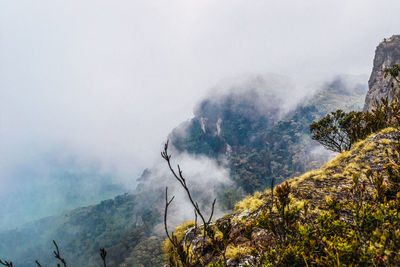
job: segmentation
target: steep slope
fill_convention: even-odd
[[[206,265],[224,261],[224,255],[228,266],[238,266],[246,264],[254,265],[261,263],[279,262],[278,266],[293,266],[309,264],[313,265],[328,264],[330,259],[329,250],[333,249],[333,258],[336,265],[339,261],[339,257],[344,258],[347,253],[354,253],[352,245],[346,243],[345,239],[335,239],[333,235],[339,237],[340,230],[349,228],[349,234],[353,231],[367,231],[374,232],[378,237],[377,244],[370,244],[364,240],[354,246],[367,246],[365,262],[374,262],[396,260],[397,252],[382,250],[380,243],[385,239],[379,239],[382,234],[374,225],[381,225],[379,221],[372,220],[384,220],[393,211],[386,207],[387,203],[392,203],[398,210],[398,197],[392,202],[382,201],[380,208],[385,215],[373,212],[373,207],[366,203],[376,198],[377,186],[375,179],[366,177],[365,172],[381,173],[389,162],[385,150],[393,150],[400,135],[396,129],[388,128],[378,133],[371,135],[365,140],[358,143],[349,151],[343,152],[320,168],[288,180],[287,184],[290,189],[289,201],[283,218],[279,214],[279,204],[276,208],[271,201],[271,191],[267,190],[263,193],[257,193],[237,203],[234,213],[217,220],[214,225],[217,232],[223,231],[229,223],[231,228],[227,234],[220,233],[224,241],[221,248],[221,242],[209,241],[204,249],[198,230],[193,227],[180,230],[181,240],[185,240],[185,245],[195,249],[195,255],[201,255]],[[309,248],[314,254],[327,255],[320,258],[311,258],[296,254],[296,250],[299,243],[305,246],[314,246],[315,242],[309,235],[313,235],[319,232],[312,232],[313,226],[320,231],[333,231],[331,236],[328,232],[321,232],[319,237],[326,250],[320,251],[321,247]],[[289,238],[284,235],[297,235],[305,240],[292,240],[293,244],[288,244],[285,252],[280,259],[274,258],[277,250],[281,248]],[[365,228],[357,229],[357,223],[352,222],[357,215],[353,212],[360,212],[360,227],[372,227],[370,231]],[[275,202],[281,203],[279,199],[279,190],[286,188],[286,183],[275,189]],[[387,222],[386,227],[399,228],[398,222],[394,219],[391,223]],[[334,239],[328,241],[322,239],[323,234]],[[380,253],[382,258],[373,258],[376,252]],[[307,238],[311,238],[312,243],[303,244]],[[385,175],[383,186],[389,183]],[[331,243],[343,247],[329,247]],[[294,228],[289,227],[291,223],[295,224]],[[373,216],[385,216],[380,219]],[[357,176],[356,183],[353,174]],[[295,221],[290,221],[291,215]]]
[[[283,112],[280,101],[273,94],[261,93],[272,102],[260,102],[259,93],[254,87],[241,89],[239,94],[222,94],[219,99],[208,98],[201,102],[195,112],[195,117],[184,126],[177,129],[170,136],[176,150],[194,155],[205,155],[215,160],[222,166],[229,166],[231,179],[237,183],[224,187],[216,188],[218,196],[218,204],[227,210],[232,210],[234,205],[244,194],[263,189],[269,185],[272,175],[279,177],[277,183],[311,168],[319,166],[327,159],[313,152],[317,145],[309,137],[308,124],[328,112],[339,108],[346,109],[360,109],[365,87],[360,82],[349,83],[343,78],[338,77],[308,99],[298,105],[295,109],[288,113]],[[159,231],[163,210],[165,175],[153,177],[157,170],[149,169],[139,180],[139,186],[133,193],[102,202],[96,205],[78,209],[38,221],[11,231],[0,232],[0,258],[12,259],[17,266],[31,266],[35,259],[39,259],[45,266],[55,262],[51,255],[53,239],[57,240],[65,257],[72,266],[97,266],[100,261],[97,250],[102,246],[108,249],[109,266],[159,266],[163,258],[161,254],[161,237],[163,232]],[[201,192],[195,192],[199,199],[208,198]],[[341,101],[344,97],[349,100],[345,102]]]
[[[272,177],[281,181],[310,169],[321,166],[329,157],[327,153],[323,154],[315,154],[319,145],[310,139],[309,130],[309,124],[319,119],[327,113],[338,109],[349,110],[360,110],[362,106],[362,99],[366,91],[365,87],[358,77],[344,77],[336,77],[332,82],[325,84],[323,88],[310,97],[304,100],[294,109],[287,113],[283,107],[283,102],[273,94],[269,95],[244,83],[241,87],[250,89],[240,91],[235,94],[231,93],[202,101],[195,111],[195,117],[173,131],[170,138],[177,151],[206,155],[217,160],[223,158],[227,159],[232,178],[245,193],[250,193],[264,188],[270,184]],[[227,202],[228,208],[232,205]],[[342,101],[345,96],[347,101]],[[263,99],[264,103],[258,103]]]
[[[400,35],[394,35],[380,43],[376,49],[373,66],[372,72],[368,83],[369,85],[369,90],[365,99],[364,112],[369,111],[373,109],[375,100],[379,100],[382,98],[388,98],[390,104],[393,100],[394,96],[398,95],[396,87],[391,86],[393,79],[384,79],[384,69],[400,63]]]
[[[352,150],[343,152],[320,168],[291,179],[263,193],[257,192],[236,204],[234,213],[227,215],[208,226],[197,227],[189,223],[177,227],[178,245],[173,245],[167,239],[165,247],[168,252],[168,259],[172,265],[176,262],[189,262],[193,265],[226,266],[383,266],[397,266],[400,261],[399,251],[400,227],[400,165],[399,144],[400,134],[398,129],[387,128],[353,145]],[[371,111],[374,107],[375,101],[385,97],[391,103],[398,94],[396,86],[392,86],[393,79],[384,78],[384,69],[400,62],[400,36],[393,36],[377,46],[373,69],[369,82],[369,89],[364,106],[364,111]],[[178,253],[180,246],[188,248],[189,254]],[[208,233],[204,237],[202,231]]]

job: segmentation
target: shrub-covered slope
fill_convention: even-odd
[[[309,266],[317,265],[330,266],[344,265],[367,266],[385,266],[399,263],[400,235],[400,196],[398,192],[400,181],[400,171],[397,142],[400,136],[396,129],[387,128],[354,145],[350,151],[343,152],[320,168],[289,180],[276,187],[273,197],[270,190],[247,197],[236,205],[235,212],[217,220],[214,225],[215,236],[204,241],[201,237],[201,228],[189,227],[181,230],[180,236],[193,255],[192,263],[201,261],[203,265],[222,266],[223,262],[229,266],[248,265]],[[172,259],[176,252],[169,248],[168,253]]]
[[[331,82],[326,84],[318,91],[308,98],[303,100],[289,112],[283,111],[282,102],[273,95],[266,97],[260,89],[249,89],[235,94],[229,93],[202,101],[195,111],[195,117],[188,122],[175,129],[170,136],[171,142],[178,151],[183,151],[193,154],[202,154],[217,159],[226,158],[231,172],[231,177],[245,193],[252,193],[257,190],[261,190],[270,185],[273,176],[279,182],[321,165],[328,159],[321,154],[317,155],[313,152],[319,145],[310,139],[309,126],[313,121],[318,120],[329,112],[339,109],[347,111],[361,109],[366,88],[358,79],[351,77],[358,82],[348,82],[349,77],[338,77]],[[227,202],[225,206],[230,208],[232,204]],[[261,98],[265,98],[263,103],[259,103]],[[221,204],[225,204],[223,195]]]
[[[243,197],[243,193],[252,193],[256,190],[262,190],[269,185],[272,174],[281,181],[322,164],[325,159],[312,156],[312,150],[318,145],[309,138],[308,124],[321,117],[327,112],[340,108],[347,110],[361,108],[365,87],[359,84],[350,87],[342,78],[337,78],[284,116],[280,118],[281,108],[278,102],[263,103],[271,107],[262,106],[251,93],[249,97],[240,97],[229,94],[222,95],[220,101],[215,102],[212,98],[201,102],[194,118],[184,128],[184,135],[179,134],[183,128],[177,129],[171,134],[172,143],[178,150],[197,155],[204,154],[225,164],[227,158],[231,178],[235,181],[234,185],[218,189],[218,204],[228,210],[232,210],[235,203]],[[163,191],[158,184],[152,184],[153,180],[143,181],[153,170],[144,173],[137,189],[133,193],[102,202],[97,205],[78,209],[55,216],[40,220],[14,230],[0,233],[0,258],[12,259],[17,267],[31,266],[37,258],[46,266],[54,262],[52,239],[57,241],[70,266],[97,266],[101,260],[98,254],[99,247],[105,247],[109,252],[107,257],[111,266],[159,266],[161,259],[160,230],[156,234],[153,227],[162,223],[163,203]],[[341,101],[345,96],[348,101]]]

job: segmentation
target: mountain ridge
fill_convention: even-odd
[[[333,265],[370,266],[397,266],[400,260],[398,252],[400,247],[397,241],[399,237],[400,221],[397,216],[400,205],[400,149],[399,114],[399,103],[392,102],[399,96],[397,86],[393,82],[397,73],[386,78],[384,69],[400,62],[400,36],[395,35],[381,43],[377,48],[367,94],[364,106],[365,113],[354,113],[354,119],[361,114],[373,122],[351,120],[349,126],[369,131],[364,124],[368,123],[389,125],[396,128],[390,127],[371,134],[363,140],[356,143],[319,168],[287,180],[263,192],[256,192],[236,204],[234,212],[218,219],[211,225],[198,226],[188,223],[177,227],[179,241],[173,244],[169,239],[165,241],[169,264],[181,263],[197,266],[203,265],[214,266],[329,266]],[[178,252],[181,246],[188,249],[186,254]],[[379,104],[381,98],[389,100]],[[202,230],[208,234],[202,235]]]
[[[164,259],[161,249],[162,234],[153,232],[153,227],[160,228],[164,188],[159,183],[157,188],[145,181],[147,176],[152,174],[152,169],[144,172],[137,190],[132,194],[119,196],[111,200],[103,201],[99,204],[81,208],[33,223],[28,227],[0,233],[3,242],[0,248],[0,257],[14,258],[17,266],[30,266],[37,256],[43,264],[51,264],[52,239],[56,239],[73,266],[93,266],[101,260],[97,256],[99,247],[107,247],[110,264],[124,266],[159,266]],[[233,205],[247,193],[251,193],[269,184],[263,173],[265,159],[262,155],[267,147],[263,143],[266,138],[271,138],[269,143],[273,143],[286,135],[285,142],[291,139],[292,152],[306,146],[311,148],[311,140],[308,131],[308,123],[324,115],[325,111],[341,107],[346,109],[361,108],[362,96],[357,86],[354,94],[351,87],[347,88],[338,77],[316,94],[311,105],[300,105],[280,121],[278,116],[274,118],[274,122],[265,127],[263,123],[267,118],[268,114],[263,113],[250,102],[251,98],[234,98],[227,93],[225,100],[234,104],[226,105],[220,100],[211,115],[216,118],[204,122],[204,132],[201,123],[201,117],[195,117],[188,125],[199,135],[187,135],[189,139],[179,139],[184,144],[189,140],[194,140],[194,147],[190,149],[176,147],[177,151],[190,153],[195,156],[205,155],[217,161],[227,156],[227,145],[231,145],[230,166],[234,166],[235,171],[230,173],[236,183],[254,185],[240,188],[236,186],[222,188],[218,194],[218,202],[225,210],[233,209]],[[302,172],[303,168],[309,169],[323,162],[320,157],[319,162],[309,161],[309,165],[302,167],[304,163],[297,163],[299,167],[280,168],[288,163],[276,161],[274,169],[279,170],[283,180],[296,173]],[[236,116],[240,120],[224,118],[221,122],[219,132],[217,125],[218,119],[215,112],[224,111],[227,116]],[[277,146],[272,150],[282,158],[287,154],[285,144],[281,142],[282,147]],[[209,140],[220,142],[222,150],[210,149]],[[201,103],[197,114],[201,115],[214,109],[201,109]],[[340,101],[344,95],[350,100],[345,103]],[[246,136],[246,142],[240,141],[241,133]],[[13,247],[21,248],[16,255]],[[173,136],[170,142],[177,144]],[[242,109],[235,109],[238,104]],[[239,128],[247,124],[249,127]],[[203,146],[206,150],[198,149]],[[254,183],[258,178],[259,184]],[[272,113],[278,111],[273,108]]]

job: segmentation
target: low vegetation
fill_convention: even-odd
[[[367,139],[355,144],[352,150],[344,152],[318,170],[310,172],[281,184],[275,187],[272,199],[270,190],[249,197],[238,203],[233,214],[216,221],[215,226],[229,219],[231,223],[231,229],[223,247],[216,249],[216,245],[210,240],[206,251],[191,247],[191,253],[195,253],[203,265],[218,266],[236,266],[240,264],[252,266],[310,266],[314,265],[335,266],[341,265],[366,266],[379,266],[396,265],[400,260],[397,252],[400,248],[400,219],[397,214],[400,210],[400,166],[398,138],[400,133],[395,129],[389,128],[371,136]],[[195,244],[200,234],[189,228],[185,233],[186,245]],[[187,266],[171,261],[170,266]]]
[[[326,148],[336,152],[341,152],[350,149],[354,143],[365,138],[370,134],[391,126],[400,126],[400,110],[399,99],[395,97],[393,103],[388,103],[387,99],[383,98],[375,100],[374,109],[370,112],[359,112],[351,111],[347,113],[341,110],[338,110],[327,115],[320,120],[313,122],[310,126],[310,130],[313,140],[316,140]],[[400,83],[400,65],[396,64],[389,68],[384,69],[384,76],[386,79],[389,75],[395,82]],[[395,86],[394,82],[392,82],[391,87]]]
[[[177,171],[172,167],[166,144],[161,156],[166,160],[173,175],[185,191],[194,209],[194,221],[178,226],[174,232],[170,233],[167,226],[167,216],[168,208],[174,198],[169,199],[166,189],[164,222],[167,238],[163,245],[167,263],[171,266],[271,266],[348,266],[385,266],[398,265],[400,258],[398,252],[400,248],[400,169],[400,134],[398,129],[400,120],[400,107],[395,103],[389,104],[383,100],[376,103],[376,109],[370,113],[335,111],[310,126],[313,138],[329,149],[342,153],[321,168],[281,183],[274,188],[275,177],[270,179],[270,189],[262,193],[258,192],[236,204],[233,214],[225,216],[213,222],[214,202],[207,217],[197,202],[193,199],[179,165]],[[269,146],[261,146],[257,143],[241,158],[241,146],[233,153],[231,164],[238,166],[256,158],[256,165],[268,163],[268,167],[260,171],[259,166],[249,166],[259,171],[258,175],[274,174],[278,176],[276,181],[281,181],[283,176],[279,174],[288,170],[288,165],[274,164],[274,161],[267,161],[282,152],[289,153],[293,147],[287,146],[291,139],[300,137],[293,132],[293,136],[280,136],[281,142],[274,143],[274,151],[266,150]],[[65,267],[68,263],[61,254],[57,243],[53,241],[55,246],[54,257]],[[107,266],[107,251],[101,247],[100,256],[103,266]],[[251,184],[244,191],[251,191],[266,184],[264,180],[260,185]],[[14,267],[12,262],[0,260],[0,264],[9,267]],[[122,257],[126,260],[119,266],[128,266],[130,257]],[[388,72],[389,75],[400,74],[396,68]],[[142,228],[138,222],[136,229],[140,232],[149,230]],[[284,121],[275,125],[287,129]],[[265,136],[259,136],[258,142],[264,140]],[[260,158],[260,153],[266,152],[266,156]],[[149,259],[150,265],[157,264]],[[42,267],[37,260],[35,265]],[[241,172],[241,179],[246,176]],[[129,244],[136,243],[129,239]],[[235,169],[241,171],[246,168]]]
[[[231,222],[229,234],[222,247],[218,247],[211,241],[207,250],[192,247],[189,252],[197,255],[198,261],[196,266],[381,266],[397,266],[400,261],[400,202],[400,156],[399,105],[397,101],[389,105],[384,99],[376,102],[376,109],[370,113],[352,112],[346,113],[339,110],[312,124],[310,128],[314,139],[333,151],[341,152],[337,157],[324,165],[321,169],[312,171],[282,183],[273,189],[247,197],[236,205],[234,213],[216,221],[215,226],[227,220]],[[187,230],[185,243],[190,246],[196,238],[196,232]],[[399,75],[398,68],[386,72],[392,75]],[[171,266],[189,266],[178,262],[169,262]]]
[[[382,98],[379,102],[378,99],[375,104],[376,108],[370,112],[365,113],[352,111],[347,113],[341,110],[338,110],[327,115],[320,120],[312,123],[310,126],[310,130],[313,140],[316,140],[326,148],[335,152],[342,152],[350,149],[355,142],[365,139],[370,134],[390,126],[397,122],[393,119],[400,115],[397,105],[388,105],[388,101]]]

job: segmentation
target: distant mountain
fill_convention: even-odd
[[[230,178],[234,182],[209,187],[216,193],[219,207],[225,211],[233,209],[234,204],[245,195],[269,186],[273,176],[277,183],[310,169],[321,165],[330,155],[320,151],[320,147],[310,139],[308,127],[311,122],[336,109],[361,109],[366,86],[359,78],[349,77],[338,77],[323,86],[319,91],[305,99],[289,111],[285,105],[288,95],[279,94],[279,84],[274,80],[275,88],[269,88],[269,78],[256,77],[203,100],[196,108],[194,117],[172,131],[170,138],[174,148],[174,157],[187,154],[196,157],[206,157],[213,160],[215,164],[228,169]],[[70,266],[99,266],[98,248],[103,247],[108,248],[109,266],[159,266],[163,258],[161,254],[162,226],[162,217],[165,185],[173,186],[165,175],[156,169],[151,168],[143,173],[136,190],[132,193],[104,201],[97,205],[77,209],[55,216],[42,219],[11,231],[0,232],[0,258],[12,259],[17,267],[31,266],[37,258],[46,266],[52,263],[52,239],[57,240]],[[203,202],[209,200],[207,193],[197,190],[194,195]],[[196,183],[201,184],[203,179],[200,175]]]
[[[309,125],[324,116],[329,112],[339,109],[347,110],[361,110],[366,89],[366,85],[361,77],[341,76],[324,85],[322,89],[302,101],[293,109],[288,112],[284,111],[284,103],[285,99],[279,98],[276,92],[262,91],[268,84],[268,80],[258,79],[257,87],[253,87],[252,81],[248,81],[242,84],[239,90],[202,101],[196,109],[194,118],[174,130],[170,136],[172,142],[177,151],[205,155],[218,160],[222,158],[227,159],[232,178],[236,183],[246,194],[261,190],[270,185],[273,176],[279,182],[310,169],[320,166],[328,159],[329,155],[316,155],[319,145],[310,138]],[[232,208],[232,203],[227,203],[227,208]],[[342,101],[345,96],[346,101]]]

